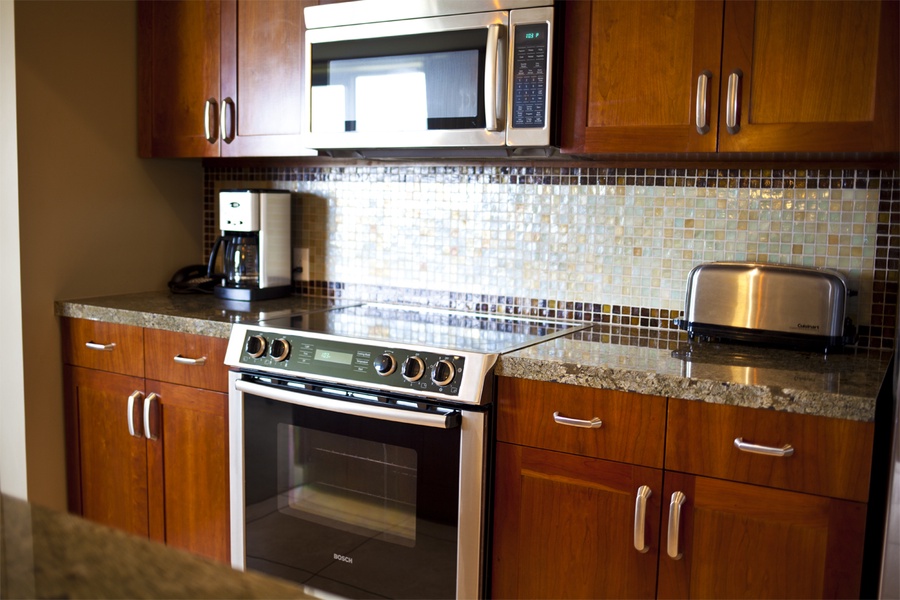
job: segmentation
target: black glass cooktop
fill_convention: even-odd
[[[487,354],[501,354],[582,329],[588,325],[583,323],[545,320],[508,316],[378,304],[365,304],[324,311],[268,318],[260,321],[260,326],[346,338],[381,341]]]

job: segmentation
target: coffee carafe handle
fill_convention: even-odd
[[[220,247],[226,242],[226,238],[224,236],[220,236],[216,241],[211,251],[207,271],[207,277],[211,279],[220,278],[224,277],[224,273],[215,273],[215,264]]]

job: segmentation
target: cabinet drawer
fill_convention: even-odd
[[[768,410],[710,404],[701,402],[671,399],[669,405],[665,469],[864,502],[868,499],[869,477],[875,424]],[[770,456],[739,450],[734,442],[739,438],[747,443],[774,448],[790,445],[794,452],[789,456]]]
[[[662,397],[598,389],[573,385],[500,377],[498,381],[498,440],[510,443],[660,468],[663,464],[666,408],[666,399]],[[596,429],[562,424],[555,419],[554,414],[565,418],[589,421],[596,418],[602,423]]]
[[[224,357],[228,339],[145,328],[144,335],[146,358],[145,362],[146,378],[216,391],[227,392],[228,369],[224,364]]]
[[[61,323],[63,354],[64,363],[77,366],[141,377],[144,375],[143,329],[139,327],[82,319],[63,318]]]

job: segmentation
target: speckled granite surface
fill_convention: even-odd
[[[841,353],[822,354],[727,344],[703,343],[686,343],[675,350],[660,349],[598,342],[587,331],[554,340],[502,356],[496,371],[498,375],[626,391],[747,407],[760,408],[862,421],[874,421],[876,399],[890,361],[891,352],[847,350]]]
[[[0,496],[0,598],[61,598],[108,599],[141,598],[174,599],[187,598],[308,598],[301,587],[257,574],[235,571],[224,565],[86,521],[78,517],[52,511],[6,496]]]
[[[684,343],[677,351],[596,341],[601,338],[588,330],[501,356],[495,372],[500,375],[720,403],[863,421],[874,421],[876,399],[891,357],[891,352],[849,350],[841,353],[822,354],[768,349],[725,344]],[[56,315],[97,320],[227,338],[233,323],[351,304],[301,296],[252,303],[231,302],[204,295],[174,295],[165,291],[56,302]]]
[[[173,294],[163,291],[59,301],[55,302],[55,311],[58,316],[80,318],[187,333],[228,338],[233,323],[251,321],[339,306],[335,302],[327,299],[296,296],[255,302],[242,302],[223,300],[207,294]]]

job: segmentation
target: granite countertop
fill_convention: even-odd
[[[4,495],[0,499],[0,598],[82,598],[99,599],[144,598],[174,599],[183,598],[310,598],[301,587],[256,573],[235,571],[225,565],[90,522],[79,517],[53,511]]]
[[[298,296],[250,302],[233,301],[217,298],[210,294],[173,294],[167,291],[159,291],[61,301],[55,302],[55,314],[59,316],[85,319],[224,338],[229,336],[232,324],[242,322],[253,322],[266,318],[272,318],[310,311],[326,309],[348,304],[326,299]]]
[[[892,352],[848,349],[830,354],[759,348],[743,345],[684,342],[673,349],[609,342],[597,326],[499,357],[497,375],[555,382],[718,403],[862,421],[874,421],[876,400],[890,362]],[[349,302],[297,296],[259,302],[238,302],[222,300],[209,295],[177,295],[162,291],[56,302],[56,315],[228,338],[232,324],[353,304]]]
[[[589,329],[502,356],[496,371],[498,375],[663,396],[753,408],[759,408],[861,421],[874,421],[876,400],[890,363],[892,352],[848,349],[830,354],[756,347],[747,345],[701,342],[685,342],[672,349],[603,342],[603,336]]]

